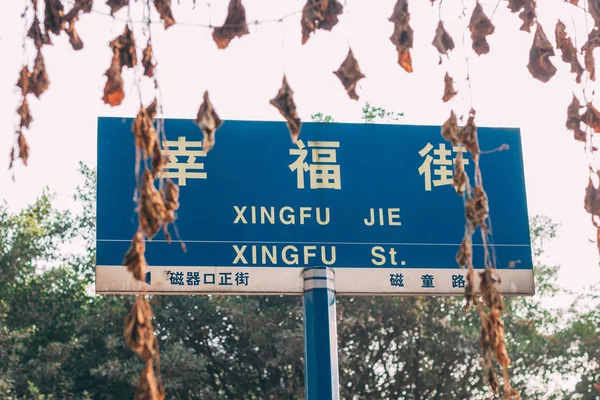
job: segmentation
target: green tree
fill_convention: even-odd
[[[89,289],[94,280],[95,247],[95,172],[82,165],[83,183],[75,195],[82,212],[77,214],[56,210],[47,190],[33,205],[13,214],[5,204],[0,209],[0,399],[131,399],[143,363],[123,344],[123,322],[134,296],[95,296]],[[152,298],[157,335],[161,346],[161,370],[169,399],[303,399],[304,393],[302,304],[299,296],[156,296]],[[473,312],[465,312],[461,297],[345,297],[338,297],[338,320],[341,397],[348,399],[488,399],[489,393],[481,377],[478,345],[479,321]],[[548,218],[534,217],[531,222],[537,289],[535,297],[506,299],[508,312],[505,318],[508,350],[513,360],[512,379],[526,399],[577,398],[548,386],[554,375],[583,374],[577,392],[593,399],[590,389],[600,375],[596,361],[600,347],[596,331],[600,316],[596,310],[580,316],[576,308],[563,315],[541,307],[545,298],[557,294],[556,267],[545,266],[542,262],[544,244],[554,236],[556,227]],[[84,254],[65,255],[60,246],[65,242],[81,242],[85,248]]]

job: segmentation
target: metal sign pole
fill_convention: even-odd
[[[304,333],[305,393],[305,400],[339,400],[339,381],[338,358],[334,280],[334,273],[331,268],[323,267],[305,268],[303,272],[304,280],[304,293],[303,297],[304,309]]]

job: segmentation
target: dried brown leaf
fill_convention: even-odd
[[[525,3],[526,0],[508,0],[508,8],[512,11],[510,12],[515,13],[522,9],[524,7]]]
[[[524,10],[519,14],[519,18],[524,22],[519,29],[523,31],[529,32],[534,23],[536,16],[536,5],[535,0],[525,0],[523,6],[524,4]]]
[[[472,245],[470,236],[465,235],[462,241],[458,251],[456,255],[456,260],[458,265],[462,268],[467,267],[471,265],[472,255]]]
[[[270,104],[277,108],[282,116],[286,119],[290,132],[292,143],[296,143],[296,141],[299,136],[301,128],[301,121],[297,113],[295,104],[293,98],[293,92],[289,85],[288,85],[286,76],[284,75],[281,88],[278,91],[276,97],[270,100]]]
[[[36,48],[39,49],[45,45],[53,45],[47,31],[42,32],[39,19],[36,14],[30,28],[28,32],[28,37],[32,39]]]
[[[166,208],[166,212],[163,229],[167,242],[170,243],[171,239],[170,235],[168,231],[168,224],[175,221],[175,212],[179,207],[179,187],[170,179],[168,179],[164,191],[164,203]]]
[[[483,229],[487,229],[486,220],[489,214],[488,200],[485,192],[481,186],[475,186],[473,197],[468,200],[465,206],[465,216],[471,227],[473,229],[479,226]]]
[[[465,291],[465,297],[467,301],[467,305],[471,303],[472,302],[476,304],[477,304],[477,300],[475,294],[475,278],[473,266],[469,264],[469,266],[466,280]]]
[[[440,20],[437,27],[435,32],[435,36],[431,44],[437,49],[440,54],[447,55],[447,53],[455,48],[454,42],[452,38],[446,30],[441,20]]]
[[[21,105],[17,111],[21,119],[20,124],[21,127],[24,127],[29,128],[29,126],[32,121],[32,116],[31,116],[28,104],[26,97],[23,97],[23,100]]]
[[[356,86],[358,81],[366,77],[361,71],[351,49],[350,48],[347,56],[343,62],[337,70],[333,72],[341,81],[348,94],[351,99],[358,100],[359,98],[356,92]]]
[[[306,43],[310,37],[311,33],[313,33],[318,29],[322,29],[330,32],[334,26],[339,22],[338,17],[343,11],[343,5],[337,0],[307,0],[307,2],[303,8],[301,18],[302,40],[302,44]]]
[[[122,68],[119,61],[119,55],[115,51],[111,65],[104,75],[108,78],[107,79],[104,90],[104,95],[102,99],[106,105],[115,106],[120,105],[125,95],[124,90],[124,83],[120,73]]]
[[[398,54],[398,63],[404,70],[410,73],[413,73],[412,60],[410,50],[413,45],[413,31],[409,24],[410,20],[410,14],[408,10],[408,0],[398,0],[394,7],[394,9],[389,21],[394,23],[394,29],[390,39],[396,47]]]
[[[45,92],[49,86],[50,81],[46,72],[44,60],[40,50],[38,51],[34,62],[34,66],[29,82],[29,86],[28,91],[34,94],[38,99],[41,94]]]
[[[558,20],[555,30],[555,37],[557,44],[557,49],[560,49],[562,52],[562,60],[566,63],[571,64],[571,72],[576,74],[576,82],[579,83],[581,82],[581,77],[584,71],[584,69],[578,60],[576,50],[572,42],[571,38],[567,37],[566,30],[565,32],[566,26],[562,21]]]
[[[110,11],[111,16],[114,16],[114,14],[124,7],[129,5],[129,0],[107,0],[105,4],[109,6],[111,10]]]
[[[594,107],[592,103],[588,103],[586,110],[581,117],[581,121],[585,124],[592,128],[596,133],[600,132],[600,112]]]
[[[248,27],[246,21],[245,8],[242,3],[242,0],[230,0],[228,8],[228,13],[223,26],[214,28],[213,33],[213,38],[219,49],[223,49],[227,48],[231,40],[232,40],[236,37],[241,37],[249,33]]]
[[[492,276],[492,271],[490,267],[486,267],[483,272],[479,272],[480,278],[480,292],[483,299],[486,305],[490,308],[494,308],[501,312],[504,310],[504,305],[501,297],[497,289],[496,285]]]
[[[24,165],[27,166],[28,157],[29,153],[29,146],[22,132],[20,130],[19,132],[17,142],[17,144],[19,148],[19,155],[18,155],[22,160]]]
[[[77,17],[80,12],[87,13],[91,13],[93,5],[93,0],[75,0],[75,3],[69,12],[66,14],[64,19],[68,22],[72,21]]]
[[[151,169],[153,178],[157,177],[159,172],[163,170],[164,166],[168,163],[169,156],[163,155],[162,151],[159,145],[155,145],[153,149],[151,160]]]
[[[453,185],[458,194],[461,195],[463,194],[466,188],[466,184],[467,178],[466,173],[464,168],[463,153],[459,152],[455,160],[454,164]]]
[[[590,33],[586,42],[582,47],[581,51],[584,52],[584,59],[585,67],[589,74],[590,80],[595,81],[596,77],[595,70],[595,63],[594,50],[598,47],[600,47],[600,30],[596,26]]]
[[[153,50],[152,46],[149,41],[146,47],[143,52],[143,55],[142,64],[144,68],[144,75],[148,77],[153,77],[154,75],[154,69],[156,65],[153,61]]]
[[[131,243],[130,247],[125,255],[123,262],[123,265],[127,267],[127,269],[134,277],[137,280],[143,281],[145,272],[146,262],[144,255],[145,249],[142,232],[138,231],[134,236]]]
[[[154,346],[155,340],[152,323],[152,311],[147,299],[142,296],[138,296],[124,322],[124,335],[126,345],[142,359],[146,361],[150,360],[156,353]]]
[[[114,54],[118,55],[119,59],[119,63],[121,67],[125,66],[131,68],[137,65],[137,57],[136,50],[135,41],[133,33],[129,28],[129,26],[126,26],[124,31],[121,35],[114,39],[110,42],[110,46]]]
[[[161,18],[163,21],[165,30],[171,26],[175,24],[175,20],[174,20],[171,8],[171,0],[154,0],[154,5]]]
[[[444,93],[442,98],[443,102],[447,102],[448,101],[457,94],[457,90],[456,92],[453,85],[453,79],[451,78],[447,72],[446,73],[444,79]]]
[[[165,396],[164,391],[158,382],[155,375],[153,366],[153,362],[150,358],[147,362],[146,366],[140,375],[134,396],[134,400],[164,400]]]
[[[472,47],[477,55],[487,54],[489,52],[490,48],[488,43],[486,37],[494,33],[495,27],[484,12],[478,0],[471,17],[469,27],[471,34],[472,42]]]
[[[546,36],[540,23],[537,23],[536,31],[534,36],[534,40],[529,55],[529,62],[527,67],[532,76],[544,83],[549,81],[556,73],[557,69],[548,58],[555,55],[552,45]]]
[[[591,175],[585,192],[584,205],[585,210],[593,216],[600,216],[600,187],[595,189]],[[600,172],[595,173],[599,179],[600,177]]]
[[[143,174],[138,210],[139,221],[141,230],[150,241],[160,229],[166,217],[167,210],[160,192],[154,186],[152,174],[146,169]]]
[[[64,8],[60,0],[45,0],[45,11],[44,26],[46,32],[51,32],[56,35],[59,35],[64,28],[65,21],[64,18]]]
[[[582,120],[582,116],[580,115],[580,111],[582,107],[578,99],[573,95],[573,99],[567,110],[567,117],[566,128],[574,132],[574,138],[578,141],[586,142],[586,133],[581,129],[580,124]]]
[[[135,138],[135,145],[137,149],[141,150],[144,157],[147,158],[152,157],[155,153],[154,148],[158,146],[158,135],[153,124],[153,117],[155,113],[157,101],[155,98],[148,108],[141,106],[135,119],[132,125],[132,132]]]
[[[9,157],[9,166],[8,168],[9,170],[13,168],[14,164],[15,156],[15,150],[14,146],[11,150]]]
[[[474,122],[475,111],[471,109],[467,123],[464,127],[460,129],[458,137],[460,142],[465,145],[466,149],[471,153],[473,159],[476,160],[478,157],[480,152],[479,147],[477,133],[477,128]]]
[[[222,123],[222,121],[216,113],[210,100],[208,91],[205,91],[203,97],[203,101],[198,111],[196,120],[195,121],[201,130],[204,136],[203,145],[203,150],[208,153],[213,147],[215,143],[215,133]]]
[[[84,45],[78,34],[75,29],[75,23],[73,19],[72,21],[68,22],[67,29],[66,27],[65,31],[69,37],[69,41],[72,46],[73,49],[77,51],[82,49]]]
[[[459,128],[457,124],[457,119],[455,114],[453,110],[452,110],[449,118],[445,122],[442,126],[441,133],[442,137],[446,140],[452,143],[453,146],[457,146],[459,142]]]
[[[17,88],[18,86],[21,90],[22,95],[25,96],[29,93],[30,93],[29,85],[31,78],[31,72],[28,70],[27,66],[23,66],[20,72],[19,79],[17,83]]]
[[[588,11],[594,20],[595,24],[596,27],[600,27],[600,0],[588,0]]]

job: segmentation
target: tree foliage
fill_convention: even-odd
[[[82,210],[76,215],[53,208],[51,194],[46,190],[35,203],[16,213],[5,204],[0,208],[0,269],[0,397],[8,399],[132,399],[142,365],[123,342],[123,318],[131,306],[132,296],[96,296],[89,287],[94,281],[95,172],[82,164],[84,184],[77,189],[76,199]],[[161,349],[160,363],[168,398],[187,399],[303,399],[304,393],[302,304],[300,296],[156,296],[151,299],[155,313],[155,326]],[[349,399],[391,398],[412,399],[488,399],[487,389],[482,381],[478,343],[479,325],[473,312],[465,311],[461,297],[338,297],[338,318],[341,397]],[[558,293],[556,278],[557,267],[545,265],[539,261],[544,254],[543,247],[555,234],[556,226],[548,218],[534,217],[531,222],[537,289],[537,296],[506,299],[507,313],[505,319],[507,343],[513,362],[511,369],[514,384],[526,399],[577,398],[577,394],[548,388],[556,377],[582,374],[575,391],[587,399],[595,398],[593,384],[600,376],[596,358],[600,353],[597,328],[600,315],[597,309],[578,314],[575,306],[567,314],[543,308],[543,300]],[[61,244],[79,240],[87,246],[84,254],[68,255],[60,251]]]

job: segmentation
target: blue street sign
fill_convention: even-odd
[[[96,289],[99,293],[132,293],[143,289],[151,293],[303,294],[302,269],[321,265],[335,270],[336,294],[384,294],[459,295],[464,293],[466,270],[459,268],[454,259],[464,234],[464,202],[452,186],[453,161],[462,148],[454,148],[442,138],[439,126],[326,123],[304,123],[297,143],[292,143],[285,122],[225,121],[216,133],[216,146],[207,154],[202,149],[203,134],[193,120],[165,119],[166,140],[160,145],[171,156],[164,173],[180,186],[180,205],[175,226],[188,251],[183,251],[171,226],[172,243],[168,244],[161,232],[145,245],[150,274],[143,283],[134,280],[121,264],[138,225],[134,199],[136,158],[130,118],[102,118],[98,122],[97,278]],[[520,137],[519,129],[479,128],[479,143],[483,153],[508,145],[509,149],[482,154],[480,164],[488,197],[492,224],[491,245],[494,249],[501,293],[527,295],[535,293]],[[473,237],[475,269],[483,268],[484,253],[479,230]],[[464,152],[467,173],[473,177],[473,160]]]

